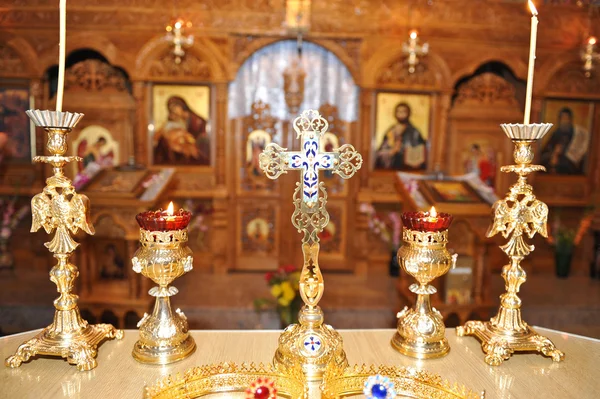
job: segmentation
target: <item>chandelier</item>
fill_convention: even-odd
[[[594,68],[594,63],[593,65],[594,60],[600,59],[600,53],[596,52],[595,48],[597,41],[596,37],[590,36],[587,41],[582,54],[582,59],[584,63],[583,69],[586,77],[589,78],[591,77],[592,71]]]
[[[429,49],[429,44],[427,43],[419,44],[418,34],[416,30],[412,30],[409,34],[409,38],[407,42],[403,43],[403,54],[407,56],[406,63],[408,66],[408,72],[412,74],[416,72],[416,68],[419,63],[419,57],[427,56]]]
[[[186,36],[184,34],[184,27],[191,27],[191,22],[184,23],[181,19],[177,19],[172,25],[168,25],[166,28],[167,33],[164,38],[167,41],[171,42],[173,46],[173,53],[175,57],[175,63],[180,65],[182,58],[185,54],[184,47],[188,47],[192,45],[194,41],[194,36],[190,34]]]

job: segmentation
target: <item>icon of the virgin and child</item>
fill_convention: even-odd
[[[405,102],[399,102],[394,109],[394,117],[397,121],[385,131],[383,139],[376,152],[375,165],[375,169],[404,170],[422,170],[426,169],[426,141],[419,129],[412,124],[410,119],[411,115],[411,108],[409,104]]]
[[[207,132],[207,120],[196,113],[189,107],[185,99],[179,96],[170,96],[166,104],[168,111],[167,120],[159,127],[154,136],[153,141],[154,164],[203,165],[208,165],[210,162],[210,144]]]

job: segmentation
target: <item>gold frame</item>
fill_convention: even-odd
[[[305,384],[303,376],[300,370],[296,369],[286,370],[284,374],[277,371],[270,365],[247,363],[238,364],[226,362],[224,363],[204,365],[186,370],[183,374],[170,375],[159,380],[153,385],[144,387],[144,399],[183,399],[194,398],[212,394],[230,392],[245,392],[252,383],[260,378],[269,378],[275,382],[278,396],[294,399],[308,398],[308,388]]]

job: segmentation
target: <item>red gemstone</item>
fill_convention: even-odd
[[[270,391],[268,387],[264,386],[260,386],[256,388],[254,392],[254,398],[257,399],[269,399],[270,395]]]

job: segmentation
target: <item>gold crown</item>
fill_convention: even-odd
[[[364,394],[365,385],[370,377],[378,375],[386,377],[393,385],[394,391],[398,397],[408,397],[418,399],[483,399],[485,394],[479,395],[462,385],[457,383],[451,383],[445,380],[441,376],[424,371],[410,368],[381,365],[377,366],[371,365],[353,365],[342,371],[336,368],[330,368],[325,372],[322,388],[322,399],[337,399]]]
[[[257,380],[273,381],[278,395],[293,399],[308,398],[308,385],[300,368],[276,369],[271,365],[248,363],[237,364],[223,363],[195,367],[175,376],[170,375],[158,381],[155,385],[146,387],[144,393],[145,399],[183,399],[194,398],[212,394],[230,392],[248,392],[248,388],[256,385]],[[383,376],[393,384],[393,388],[398,397],[404,396],[419,399],[484,399],[485,392],[479,395],[459,383],[451,383],[439,376],[425,371],[402,367],[379,365],[355,365],[344,369],[330,367],[326,370],[321,388],[323,399],[337,399],[359,395],[363,395],[368,378],[378,375]]]
[[[228,392],[246,392],[250,386],[259,379],[268,379],[274,382],[278,394],[293,399],[308,398],[308,388],[300,368],[282,370],[282,372],[277,371],[270,365],[247,363],[238,364],[225,362],[217,364],[204,365],[187,370],[182,374],[170,375],[160,380],[154,386],[146,386],[144,392],[144,399],[182,399],[195,398],[212,394]]]

